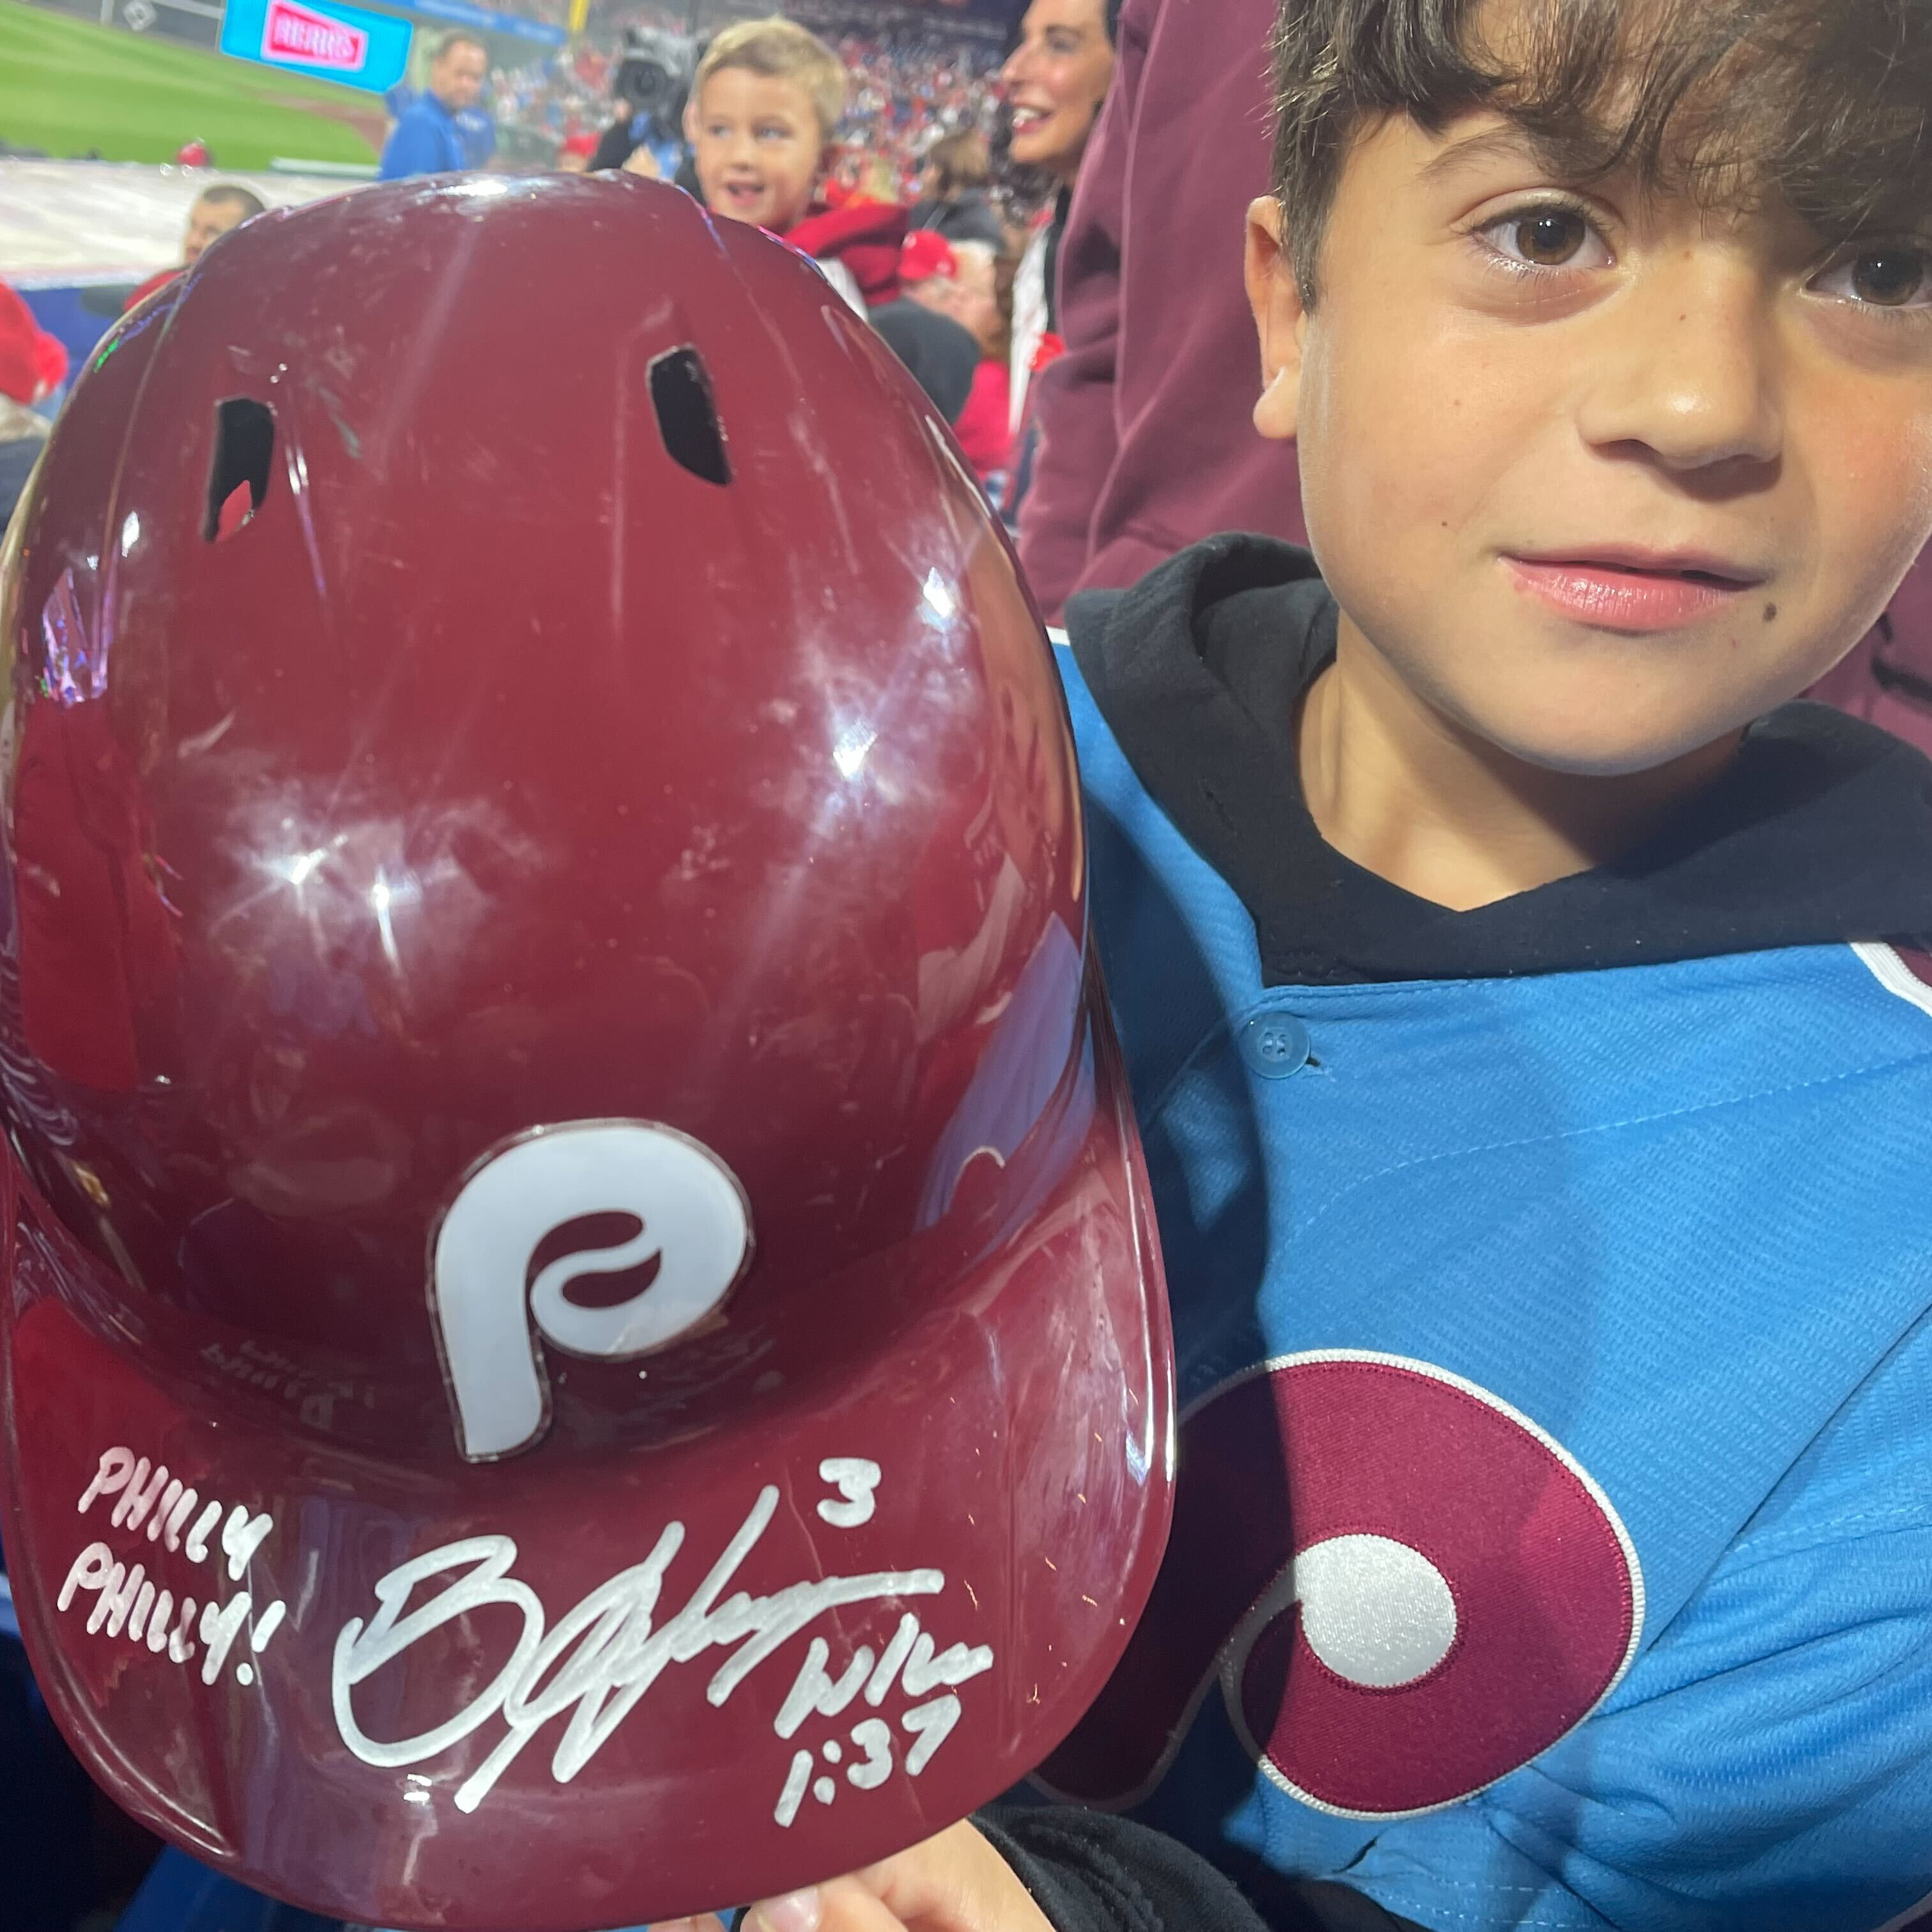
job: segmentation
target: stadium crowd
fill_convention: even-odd
[[[968,40],[926,21],[914,20],[851,30],[850,8],[829,9],[825,38],[836,52],[848,77],[846,103],[838,133],[841,144],[885,166],[910,195],[927,148],[946,134],[971,130],[991,140],[998,130],[1000,53],[998,44]],[[599,124],[608,115],[611,85],[627,33],[639,30],[682,38],[688,24],[678,9],[630,4],[593,26],[567,52],[493,71],[489,94],[496,122],[562,146]],[[806,10],[794,5],[788,16],[803,22]]]
[[[422,91],[404,103],[382,157],[388,178],[488,164],[510,131],[545,142],[556,166],[570,171],[622,168],[675,181],[720,214],[756,222],[812,255],[855,309],[874,322],[958,430],[975,470],[1006,511],[1016,509],[1025,466],[1014,478],[1030,378],[1054,350],[1050,294],[1053,256],[1076,174],[1113,68],[1112,14],[1102,0],[1036,0],[1003,62],[996,48],[917,16],[884,14],[856,32],[841,0],[802,0],[825,21],[828,38],[790,16],[736,20],[694,41],[663,4],[606,11],[567,53],[494,74],[481,98],[482,44],[455,31],[439,42]]]
[[[418,85],[391,90],[392,124],[379,171],[385,179],[477,167],[627,167],[672,179],[721,212],[752,218],[805,248],[907,362],[962,435],[976,469],[1009,512],[1025,391],[1036,362],[1051,357],[1050,262],[1076,169],[1112,71],[1112,14],[1102,0],[1040,0],[1005,52],[974,24],[902,7],[856,8],[850,0],[796,0],[784,17],[730,20],[730,0],[602,0],[566,50],[516,64],[490,64],[504,46],[460,28],[438,36]],[[707,83],[730,88],[734,75],[747,74],[796,116],[802,171],[778,200],[754,212],[704,159],[726,136],[701,129]],[[126,297],[130,308],[191,266],[210,242],[262,209],[250,188],[208,180],[190,209],[180,252]],[[1022,98],[1047,45],[1072,34],[1093,50],[1072,70],[1076,100],[1046,128],[1016,133],[1015,116],[1042,122],[1041,104]],[[20,447],[0,508],[8,509],[58,393],[13,382],[4,434]],[[676,75],[653,116],[639,113],[624,76],[642,38]],[[216,160],[197,141],[182,147],[180,165],[210,169]]]

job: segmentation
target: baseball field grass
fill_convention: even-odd
[[[111,28],[8,0],[0,0],[0,140],[68,158],[95,150],[105,160],[167,162],[190,140],[205,142],[217,166],[238,171],[263,169],[276,158],[368,164],[383,123],[380,103],[367,93]]]

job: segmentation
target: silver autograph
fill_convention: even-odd
[[[724,1593],[775,1516],[781,1492],[767,1485],[688,1604],[661,1624],[654,1623],[666,1570],[686,1540],[682,1522],[668,1524],[648,1556],[591,1591],[550,1630],[542,1603],[530,1586],[510,1574],[518,1552],[511,1537],[482,1534],[443,1546],[398,1566],[375,1584],[376,1615],[344,1624],[334,1646],[331,1692],[336,1724],[346,1747],[369,1765],[394,1768],[434,1758],[499,1716],[506,1735],[454,1795],[460,1810],[473,1812],[544,1724],[570,1712],[550,1768],[559,1784],[574,1779],[668,1666],[736,1645],[706,1687],[709,1703],[721,1707],[750,1672],[824,1612],[841,1606],[935,1594],[946,1586],[940,1570],[922,1568],[801,1581],[764,1597]],[[352,1694],[363,1681],[434,1630],[486,1606],[514,1607],[524,1624],[511,1654],[492,1681],[442,1724],[410,1737],[387,1742],[368,1736],[356,1718]],[[810,1714],[835,1714],[863,1690],[875,1707],[896,1677],[908,1696],[961,1683],[992,1667],[992,1649],[955,1645],[940,1652],[909,1614],[879,1660],[862,1646],[836,1682],[826,1676],[826,1646],[814,1639],[773,1728],[787,1738]],[[849,1526],[869,1518],[877,1465],[833,1458],[820,1468],[843,1499],[820,1508],[827,1520]],[[406,1607],[418,1586],[454,1572],[455,1579],[414,1609]],[[946,1696],[943,1726],[933,1748],[957,1717],[958,1700]]]

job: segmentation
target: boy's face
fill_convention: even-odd
[[[824,153],[824,136],[809,95],[800,84],[790,79],[765,76],[742,68],[724,68],[712,73],[686,114],[686,129],[704,200],[712,213],[751,223],[781,235],[796,224],[809,206]]]
[[[193,266],[214,241],[238,226],[244,218],[244,207],[229,200],[198,199],[191,206],[184,239],[183,255],[184,266]]]
[[[1251,210],[1249,272],[1269,385],[1256,414],[1264,434],[1297,437],[1310,538],[1345,618],[1444,722],[1538,766],[1582,773],[1645,771],[1723,737],[1811,684],[1867,630],[1932,529],[1932,254],[1925,244],[1867,243],[1832,256],[1781,206],[1755,215],[1641,196],[1618,178],[1576,192],[1546,176],[1508,122],[1486,112],[1454,122],[1438,137],[1402,117],[1363,132],[1344,170],[1318,265],[1317,304],[1304,312],[1284,257],[1272,202]]]

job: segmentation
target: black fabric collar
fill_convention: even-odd
[[[1302,797],[1292,735],[1295,700],[1335,650],[1337,609],[1307,551],[1268,538],[1232,535],[1194,545],[1126,592],[1086,593],[1069,605],[1070,640],[1089,689],[1140,780],[1198,853],[1238,893],[1256,922],[1266,984],[1340,984],[1588,970],[1800,945],[1932,934],[1932,762],[1886,732],[1816,704],[1787,704],[1754,726],[1731,767],[1660,834],[1623,860],[1471,911],[1456,912],[1419,898],[1354,864],[1322,839]]]

